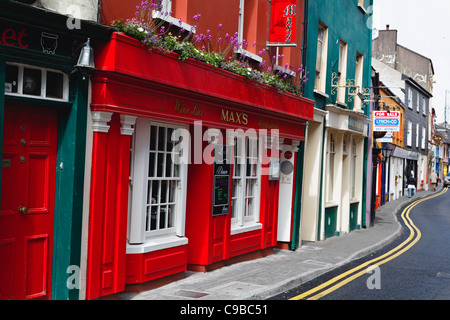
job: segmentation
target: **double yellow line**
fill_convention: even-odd
[[[346,272],[341,274],[322,284],[304,293],[289,299],[292,300],[299,300],[303,299],[312,300],[316,300],[334,291],[357,278],[367,273],[367,267],[377,267],[399,256],[408,250],[418,242],[421,237],[421,232],[413,223],[409,216],[411,209],[418,204],[422,202],[439,196],[447,192],[448,188],[444,188],[441,192],[432,195],[415,201],[406,207],[402,212],[401,217],[410,231],[410,234],[406,240],[396,247],[388,252],[378,257],[364,263]]]

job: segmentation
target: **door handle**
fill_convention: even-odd
[[[23,214],[27,213],[27,208],[22,206],[20,206],[18,212],[19,210],[19,213]]]

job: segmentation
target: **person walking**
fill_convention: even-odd
[[[411,172],[409,177],[407,181],[408,187],[408,195],[410,198],[415,195],[414,194],[414,193],[416,181],[414,177],[413,172]]]
[[[436,191],[436,189],[438,178],[437,173],[433,170],[430,176],[430,180],[431,186],[432,191]]]

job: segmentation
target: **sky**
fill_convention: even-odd
[[[373,28],[379,30],[385,30],[388,23],[391,30],[397,30],[397,43],[431,59],[432,60],[435,73],[432,103],[432,107],[435,108],[438,123],[444,122],[444,114],[446,99],[446,90],[448,90],[446,121],[450,123],[450,12],[450,1],[446,0],[429,0],[425,1],[417,0],[374,0],[373,11]]]

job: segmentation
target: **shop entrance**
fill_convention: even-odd
[[[2,164],[0,220],[0,300],[11,299],[17,300],[32,299],[50,299],[51,270],[56,168],[58,115],[56,109],[26,106],[7,103],[5,107]]]

